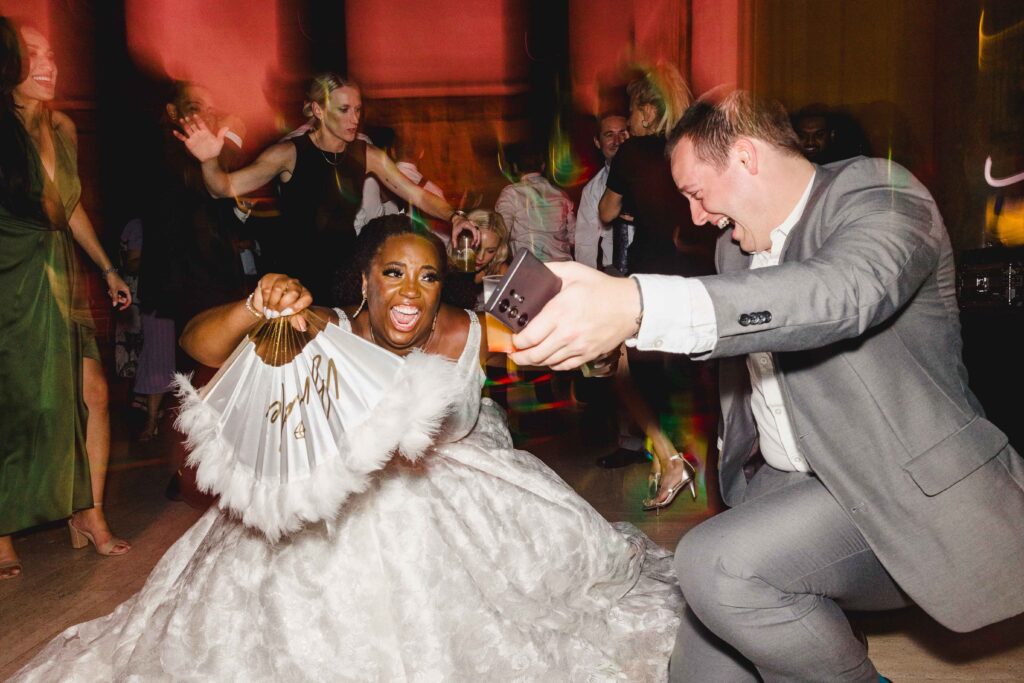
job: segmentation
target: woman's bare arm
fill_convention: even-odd
[[[474,236],[475,243],[479,241],[479,231],[476,225],[465,217],[456,213],[452,206],[444,199],[411,182],[398,168],[392,160],[379,148],[368,146],[366,158],[367,170],[383,183],[386,188],[416,207],[432,216],[452,223],[452,236],[457,235],[462,228],[467,228]]]
[[[609,224],[617,218],[621,213],[623,204],[621,195],[607,188],[599,202],[599,218],[604,224]]]
[[[214,134],[199,117],[189,117],[180,121],[183,132],[173,131],[174,136],[183,142],[190,153],[200,161],[205,185],[212,196],[221,198],[245,195],[265,185],[280,175],[293,173],[296,159],[295,146],[288,142],[277,143],[264,150],[252,164],[229,174],[221,166],[219,160],[228,128],[224,127]]]
[[[198,362],[211,367],[219,367],[224,363],[244,337],[250,331],[267,316],[291,315],[309,307],[312,302],[311,294],[296,279],[280,274],[269,274],[262,277],[252,296],[251,305],[257,314],[249,310],[244,300],[219,306],[202,312],[188,322],[179,340],[181,347]],[[306,320],[301,316],[293,316],[290,321],[294,328],[302,331],[306,330]]]
[[[113,267],[111,260],[106,253],[80,201],[73,209],[68,221],[73,238],[99,269],[103,272],[109,295],[114,306],[122,310],[130,306],[132,301],[130,289]],[[53,125],[62,131],[77,151],[77,131],[71,119],[61,112],[53,112]]]

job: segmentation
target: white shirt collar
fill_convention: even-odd
[[[808,202],[816,173],[815,171],[812,175],[800,199],[786,218],[781,224],[771,231],[770,235],[771,245],[771,255],[777,257],[781,252],[783,246],[788,235],[791,230],[801,218]]]

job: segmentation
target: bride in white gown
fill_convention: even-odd
[[[479,363],[482,327],[475,315],[439,303],[445,255],[439,241],[414,233],[405,217],[389,215],[363,231],[365,309],[350,318],[338,310],[334,324],[401,356],[415,349],[455,360],[456,394],[432,446],[415,462],[393,457],[352,491],[332,520],[306,525],[275,542],[240,521],[237,512],[213,507],[166,552],[141,591],[105,617],[66,629],[12,679],[16,681],[553,681],[664,681],[682,605],[668,554],[631,525],[612,526],[539,460],[513,448],[502,410],[479,395],[484,377]],[[206,312],[190,324],[182,344],[202,361],[220,365],[257,320],[242,302]],[[309,295],[295,279],[266,275],[250,303],[263,311],[301,310],[310,304]]]

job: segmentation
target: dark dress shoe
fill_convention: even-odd
[[[610,454],[597,459],[596,464],[603,468],[619,468],[628,466],[634,464],[647,463],[651,461],[648,454],[644,449],[633,450],[620,448]]]

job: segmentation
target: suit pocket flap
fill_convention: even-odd
[[[1008,442],[1007,436],[985,418],[977,417],[963,427],[908,462],[903,468],[927,496],[935,496],[966,477],[1001,452]]]

